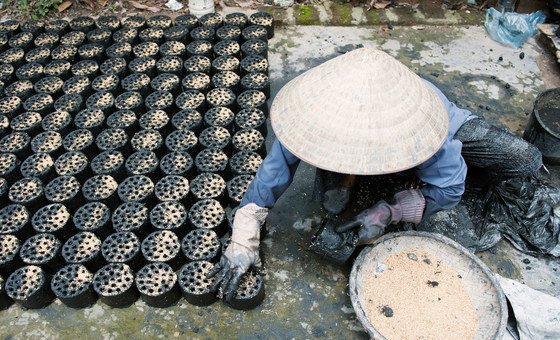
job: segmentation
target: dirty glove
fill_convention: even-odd
[[[377,237],[381,235],[389,224],[397,223],[401,221],[414,223],[418,223],[421,221],[425,203],[422,193],[418,190],[406,190],[397,193],[393,196],[394,204],[389,204],[382,200],[377,203],[371,208],[364,210],[353,219],[340,225],[336,229],[337,232],[342,233],[355,228],[358,228],[358,244],[366,244],[370,243]]]
[[[260,207],[253,203],[250,203],[238,209],[233,222],[231,242],[222,256],[219,263],[214,268],[207,276],[209,278],[217,276],[212,288],[215,290],[220,284],[223,293],[228,301],[232,298],[237,289],[242,277],[253,265],[258,271],[261,267],[261,261],[259,255],[260,229],[265,220],[269,209]]]

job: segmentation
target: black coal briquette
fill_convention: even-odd
[[[227,168],[228,158],[226,154],[220,149],[211,148],[209,149],[205,149],[198,153],[195,158],[195,167],[199,173],[210,172],[217,173],[225,177]]]
[[[260,11],[262,12],[257,12],[252,14],[249,18],[249,24],[252,25],[257,25],[262,26],[266,29],[267,33],[267,38],[269,39],[273,38],[274,34],[273,15],[269,13]]]
[[[115,75],[119,77],[124,77],[127,71],[127,61],[123,58],[109,58],[104,61],[100,66],[100,70],[102,74]]]
[[[125,27],[117,31],[113,34],[113,41],[116,43],[127,43],[133,45],[137,44],[138,38],[138,33],[137,29],[129,27]]]
[[[233,56],[221,56],[216,58],[212,61],[211,68],[214,73],[215,73],[223,71],[227,71],[238,72],[240,63],[239,59]]]
[[[40,233],[28,238],[22,245],[19,253],[23,262],[28,265],[35,265],[40,266],[49,272],[53,273],[57,271],[63,263],[63,260],[60,253],[61,243],[54,235],[46,233]]]
[[[0,140],[0,152],[8,153],[12,153],[16,155],[20,159],[25,159],[29,152],[30,143],[31,139],[27,133],[17,132],[12,132],[11,134],[7,135]]]
[[[175,25],[166,29],[164,29],[164,37],[166,41],[182,41],[187,42],[189,37],[189,30],[187,26],[180,24],[175,24]]]
[[[200,72],[209,73],[211,69],[212,62],[208,57],[200,55],[194,55],[186,59],[183,65],[184,68],[187,73],[192,72]]]
[[[86,33],[96,28],[94,19],[91,18],[86,16],[81,16],[79,17],[74,18],[69,22],[69,26],[71,30],[84,32]]]
[[[15,73],[17,80],[28,80],[34,83],[38,81],[43,75],[44,69],[43,65],[38,63],[33,62],[27,63],[17,69]]]
[[[32,211],[33,211],[41,207],[44,202],[44,191],[42,182],[36,178],[23,178],[12,184],[9,190],[8,196],[11,202],[24,205]]]
[[[178,130],[182,130],[184,129],[193,131],[196,133],[200,132],[202,127],[202,121],[203,117],[199,112],[193,109],[186,109],[177,113],[172,117],[171,122],[174,128]]]
[[[48,306],[54,299],[54,295],[49,286],[46,274],[40,267],[32,265],[20,268],[13,272],[6,281],[5,286],[7,295],[18,304],[27,309],[39,309]]]
[[[143,203],[137,202],[128,202],[120,205],[114,212],[112,218],[112,222],[114,230],[119,231],[130,231],[142,236],[147,233],[148,227],[148,208]]]
[[[240,46],[237,41],[231,40],[223,40],[219,42],[213,47],[214,53],[217,57],[222,56],[230,56],[239,57],[240,55]]]
[[[105,116],[102,110],[98,108],[86,108],[78,113],[74,118],[74,122],[75,126],[79,129],[87,129],[92,131],[96,136],[102,130],[103,124],[105,120]],[[105,93],[104,91],[100,93]]]
[[[47,233],[55,235],[59,239],[64,240],[71,236],[74,231],[73,229],[70,212],[68,210],[63,204],[57,203],[44,206],[33,215],[32,224],[34,230],[39,233]]]
[[[93,91],[100,92],[106,91],[115,94],[120,94],[120,81],[119,77],[115,75],[110,75],[104,74],[97,77],[92,81],[91,86]]]
[[[211,173],[202,173],[196,177],[191,181],[190,186],[191,191],[195,199],[199,200],[208,199],[214,199],[223,204],[225,203],[225,195],[226,183],[222,177],[217,174]]]
[[[47,47],[36,47],[28,52],[25,56],[25,61],[29,63],[38,63],[42,65],[46,65],[49,62],[51,53],[50,49]],[[42,73],[46,74],[44,68]]]
[[[106,261],[113,263],[125,263],[131,266],[135,270],[141,268],[144,262],[140,248],[140,240],[133,232],[127,231],[122,232],[117,232],[110,235],[102,242],[102,254]]]
[[[236,96],[233,91],[227,88],[213,88],[206,96],[206,101],[209,107],[225,107],[231,110],[236,110]]]
[[[235,133],[232,140],[233,148],[235,153],[242,151],[255,152],[259,154],[262,158],[266,157],[266,153],[265,138],[258,130],[254,129],[245,129],[247,130],[242,130]]]
[[[54,19],[56,20],[51,20],[45,23],[45,31],[60,35],[64,34],[64,33],[68,32],[69,28],[69,23],[67,20],[59,19]]]
[[[18,256],[19,251],[21,244],[17,237],[13,235],[9,234],[0,234],[0,274],[5,275],[9,275],[21,265],[21,260]]]
[[[13,118],[18,115],[21,111],[22,107],[22,101],[19,97],[15,96],[9,96],[7,97],[0,98],[0,114],[9,118]],[[32,90],[32,83],[30,88],[28,85],[27,87]],[[30,85],[30,82],[25,84]]]
[[[18,113],[23,101],[32,96],[34,92],[34,86],[32,82],[28,80],[18,80],[5,87],[4,93],[7,99],[2,99],[0,102],[0,106],[1,114],[10,118],[16,117],[16,113]],[[14,99],[16,98],[20,100]]]
[[[109,306],[116,308],[124,308],[133,304],[138,299],[138,293],[134,284],[134,272],[128,265],[120,263],[110,263],[103,267],[95,273],[93,281],[94,289],[99,296],[100,300],[101,301]]]
[[[137,128],[137,120],[136,116],[134,112],[130,110],[119,110],[112,114],[108,117],[106,123],[109,128],[119,128],[125,130],[129,136],[136,132]]]
[[[220,40],[232,40],[238,42],[240,41],[241,37],[241,28],[237,26],[229,24],[226,25],[222,27],[221,27],[216,30],[216,37]]]
[[[73,308],[84,308],[92,306],[97,301],[97,295],[93,288],[93,275],[85,266],[78,264],[70,264],[58,270],[51,280],[51,290],[60,301],[67,306]]]
[[[125,163],[125,167],[129,175],[155,175],[159,162],[157,155],[153,152],[149,151],[139,151],[130,155],[127,159]]]
[[[231,149],[231,134],[226,128],[222,127],[209,127],[201,132],[199,136],[199,144],[205,148],[214,148],[224,150],[227,154]]]
[[[72,65],[71,69],[71,73],[75,76],[85,76],[92,80],[99,75],[99,70],[100,68],[97,62],[92,60],[82,60]]]
[[[159,47],[159,51],[161,56],[173,56],[184,57],[186,53],[186,48],[185,44],[179,41],[168,41],[163,44]]]
[[[193,175],[193,168],[194,162],[192,158],[188,153],[183,151],[178,152],[171,152],[167,154],[161,159],[160,164],[160,168],[163,174],[168,175],[180,175],[189,178]]]
[[[152,28],[147,28],[139,32],[138,36],[142,42],[154,42],[158,44],[159,44],[163,43],[164,39],[164,33],[163,29],[154,27],[150,27]]]
[[[31,236],[33,232],[30,224],[31,216],[30,212],[25,206],[18,204],[11,204],[0,208],[0,234],[5,235],[10,234],[16,236],[18,239],[23,240]]]
[[[215,232],[211,230],[198,229],[194,229],[187,234],[183,239],[181,243],[181,248],[188,261],[208,261],[212,262],[218,258],[221,249],[219,240]]]
[[[103,15],[105,16],[100,16],[96,22],[96,26],[101,29],[105,29],[113,32],[119,29],[121,25],[120,21],[117,16],[111,15]]]
[[[212,28],[208,26],[200,26],[195,28],[194,28],[190,31],[189,35],[193,41],[202,40],[212,43],[215,41],[215,29]]]
[[[21,164],[20,169],[21,173],[23,177],[35,177],[47,182],[54,178],[54,169],[53,171],[54,162],[51,156],[45,153],[35,153],[30,156]]]
[[[157,73],[161,75],[161,74],[170,73],[174,74],[178,76],[182,76],[183,72],[183,59],[179,57],[175,56],[166,56],[159,59],[156,64]]]
[[[173,231],[167,230],[159,230],[149,234],[143,241],[141,245],[141,249],[144,257],[148,262],[159,262],[166,263],[176,270],[185,262],[184,256],[181,252],[179,239]]]
[[[129,151],[128,147],[128,136],[123,129],[113,128],[108,128],[99,133],[96,138],[95,142],[98,148],[101,152],[106,151],[118,151],[125,152]]]
[[[77,230],[91,232],[95,234],[100,238],[104,239],[108,236],[112,229],[109,222],[110,221],[111,211],[106,205],[100,202],[91,202],[80,207],[73,216],[73,222]]]
[[[83,152],[86,156],[90,157],[94,154],[95,146],[93,133],[89,130],[85,129],[78,129],[80,130],[75,130],[66,135],[62,142],[63,146],[66,151],[79,151]]]
[[[146,19],[146,25],[147,27],[151,27],[165,29],[171,27],[173,23],[173,21],[171,17],[167,15],[155,15]]]
[[[164,110],[169,111],[172,109],[174,96],[170,92],[164,91],[155,91],[146,97],[145,101],[145,105],[148,110]]]
[[[133,15],[135,16],[132,16],[122,20],[122,27],[128,28],[141,29],[145,27],[146,27],[146,20],[143,16],[137,15]]]
[[[256,39],[266,41],[268,40],[268,32],[266,28],[262,26],[258,25],[252,25],[248,26],[242,30],[242,36],[244,41],[247,41],[251,39]]]
[[[144,202],[153,197],[154,185],[152,181],[149,177],[142,175],[135,175],[133,176],[127,177],[124,181],[119,184],[117,192],[119,196],[123,202]]]
[[[62,256],[67,263],[74,264],[80,264],[93,271],[97,270],[105,264],[101,252],[101,240],[94,233],[86,231],[77,233],[66,241],[62,248]]]
[[[154,151],[157,155],[161,151],[163,144],[163,139],[161,134],[159,131],[151,129],[152,130],[142,130],[134,134],[131,141],[132,148],[136,151]]]
[[[212,57],[212,51],[213,45],[210,41],[204,40],[194,40],[194,41],[188,44],[186,48],[187,54],[188,57],[197,56],[202,56],[210,58]]]
[[[82,189],[82,193],[85,199],[91,202],[101,202],[105,203],[108,207],[112,208],[116,208],[119,203],[116,193],[118,185],[116,181],[112,176],[108,175],[97,175],[90,178],[84,182]]]
[[[194,261],[184,265],[178,274],[180,287],[186,300],[190,303],[197,306],[207,306],[213,304],[218,298],[212,288],[215,281],[215,277],[207,278],[207,275],[213,270],[214,266],[211,262],[205,261]]]
[[[153,227],[160,230],[170,230],[180,237],[184,237],[184,236],[188,230],[186,223],[187,223],[187,211],[184,205],[176,201],[168,201],[166,202],[162,202],[156,205],[150,212],[150,222]]]
[[[44,74],[47,76],[55,76],[59,77],[63,80],[66,80],[70,75],[71,63],[67,61],[61,60],[54,60],[47,64],[44,68]]]
[[[64,82],[61,78],[53,76],[48,76],[41,79],[35,83],[34,88],[35,92],[39,93],[43,93],[51,95],[58,95],[62,93],[62,89]]]
[[[242,91],[251,90],[257,90],[263,92],[268,99],[270,96],[270,84],[269,77],[265,73],[255,72],[251,72],[243,77],[241,80]]]
[[[142,110],[143,106],[143,100],[142,95],[138,92],[128,91],[123,93],[116,97],[114,105],[118,110],[130,110],[137,111]]]
[[[247,174],[252,175],[256,174],[258,168],[262,162],[262,157],[258,153],[246,151],[240,151],[232,156],[229,162],[229,168],[233,176],[235,176]]]
[[[157,262],[155,263],[150,263],[145,266],[137,273],[135,281],[138,289],[144,302],[151,307],[167,308],[173,305],[181,298],[181,292],[178,286],[177,276],[171,267],[164,263]]]
[[[126,42],[117,42],[110,46],[106,49],[106,54],[108,58],[123,58],[127,61],[130,61],[132,57],[132,46],[130,43]]]
[[[204,73],[200,72],[194,72],[188,74],[181,82],[182,87],[183,91],[192,90],[197,90],[203,93],[207,93],[210,88],[211,80],[210,76]]]
[[[64,62],[65,61],[71,63],[75,62],[77,58],[78,49],[76,46],[66,45],[60,45],[52,50],[51,53],[51,60],[54,61]]]
[[[159,47],[157,43],[153,42],[143,42],[133,47],[133,54],[135,58],[144,57],[150,57],[155,59],[159,59],[158,58]]]
[[[59,176],[48,183],[45,187],[45,195],[48,201],[55,203],[63,203],[71,210],[77,209],[83,201],[80,192],[81,184],[74,176]]]
[[[248,90],[241,93],[237,98],[237,103],[240,109],[256,108],[262,111],[267,117],[268,113],[267,98],[263,92],[255,90]]]
[[[231,25],[236,26],[240,28],[244,28],[248,23],[248,18],[246,14],[245,13],[235,12],[236,13],[231,13],[226,15],[224,19],[225,26],[226,25]]]
[[[124,157],[122,153],[118,151],[106,151],[99,154],[92,159],[91,166],[92,172],[98,175],[110,175],[114,178],[119,182],[123,180],[126,175],[126,171],[124,165],[125,161]]]
[[[175,25],[183,25],[185,26],[190,30],[200,25],[199,18],[192,14],[185,14],[179,16],[175,18]]]
[[[198,143],[198,140],[195,133],[190,130],[183,129],[181,130],[177,130],[168,135],[165,141],[165,144],[168,151],[173,152],[186,152],[192,154],[196,152]]]
[[[64,135],[71,130],[72,116],[67,112],[62,112],[54,112],[44,117],[42,121],[42,126],[43,130],[47,131],[51,131],[58,132],[62,135]]]
[[[173,94],[177,94],[180,89],[180,80],[178,76],[174,74],[168,73],[163,73],[155,77],[150,83],[151,88],[155,91],[165,91]],[[172,104],[174,99],[171,99]]]
[[[17,176],[17,170],[20,164],[19,160],[15,154],[9,153],[0,153],[0,176],[4,177],[8,177]]]
[[[243,310],[248,310],[256,308],[261,304],[265,297],[264,284],[264,280],[261,274],[257,273],[253,270],[250,270],[243,276],[237,289],[231,300],[226,303],[234,309]]]
[[[91,175],[91,172],[89,168],[89,161],[87,157],[81,152],[77,151],[71,151],[65,153],[58,157],[54,164],[55,173],[59,176],[74,176],[79,180],[83,181]]]
[[[156,184],[154,190],[155,195],[158,200],[162,202],[167,201],[175,201],[186,202],[190,191],[189,182],[185,177],[176,175],[169,175],[160,179]]]
[[[218,88],[227,88],[234,92],[238,91],[239,87],[240,79],[239,75],[232,71],[220,71],[213,75],[211,80],[213,87]]]
[[[218,236],[222,236],[225,234],[226,220],[225,211],[222,205],[216,199],[204,199],[193,204],[189,211],[189,220],[192,226],[196,228],[215,232]]]
[[[88,32],[86,36],[89,43],[95,43],[105,46],[103,47],[108,47],[112,42],[112,33],[110,30],[106,29],[98,29],[100,28],[93,30]]]

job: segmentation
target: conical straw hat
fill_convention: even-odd
[[[448,130],[448,115],[442,102],[434,90],[424,81],[404,65],[384,52],[370,48],[361,48],[330,60],[294,78],[281,89],[272,103],[271,112],[272,127],[279,141],[296,156],[306,162],[319,168],[340,173],[362,175],[374,175],[392,173],[408,169],[424,162],[437,152],[445,140]]]

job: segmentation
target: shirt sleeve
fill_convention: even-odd
[[[445,209],[450,209],[458,204],[465,189],[465,181],[467,170],[465,162],[461,154],[462,143],[460,141],[448,138],[438,152],[427,161],[415,168],[415,173],[418,178],[428,185],[420,189],[426,200],[426,207],[424,213],[424,219],[436,212]]]
[[[276,139],[273,143],[273,145],[267,156],[263,161],[258,170],[254,179],[249,186],[239,206],[243,206],[249,203],[254,203],[261,207],[272,208],[276,202],[287,189],[292,182],[295,173],[300,162],[298,158],[289,151]]]

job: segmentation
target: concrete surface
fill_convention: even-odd
[[[37,311],[26,311],[15,305],[0,314],[0,335],[6,339],[51,338],[189,338],[306,338],[322,337],[346,339],[366,337],[352,310],[347,291],[349,266],[335,266],[318,258],[306,248],[323,212],[318,204],[311,201],[314,168],[302,164],[292,186],[271,212],[268,222],[269,233],[263,241],[266,269],[266,299],[259,308],[248,312],[235,311],[220,303],[204,308],[194,307],[182,300],[177,306],[165,309],[149,308],[140,300],[128,309],[112,309],[100,303],[85,310],[72,310],[58,303]],[[389,52],[423,76],[437,84],[452,99],[498,124],[506,125],[518,133],[522,131],[534,98],[546,86],[538,61],[543,52],[533,39],[516,51],[500,45],[488,38],[483,28],[474,26],[460,27],[433,26],[420,30],[402,27],[386,32],[379,27],[341,27],[287,26],[277,29],[275,37],[270,42],[270,59],[273,93],[294,76],[336,55],[350,45],[359,44],[379,47]],[[538,259],[518,253],[507,242],[501,242],[494,251],[478,254],[492,269],[504,276],[519,280],[535,288],[560,297],[559,259]],[[518,58],[521,51],[525,53],[525,59]]]

